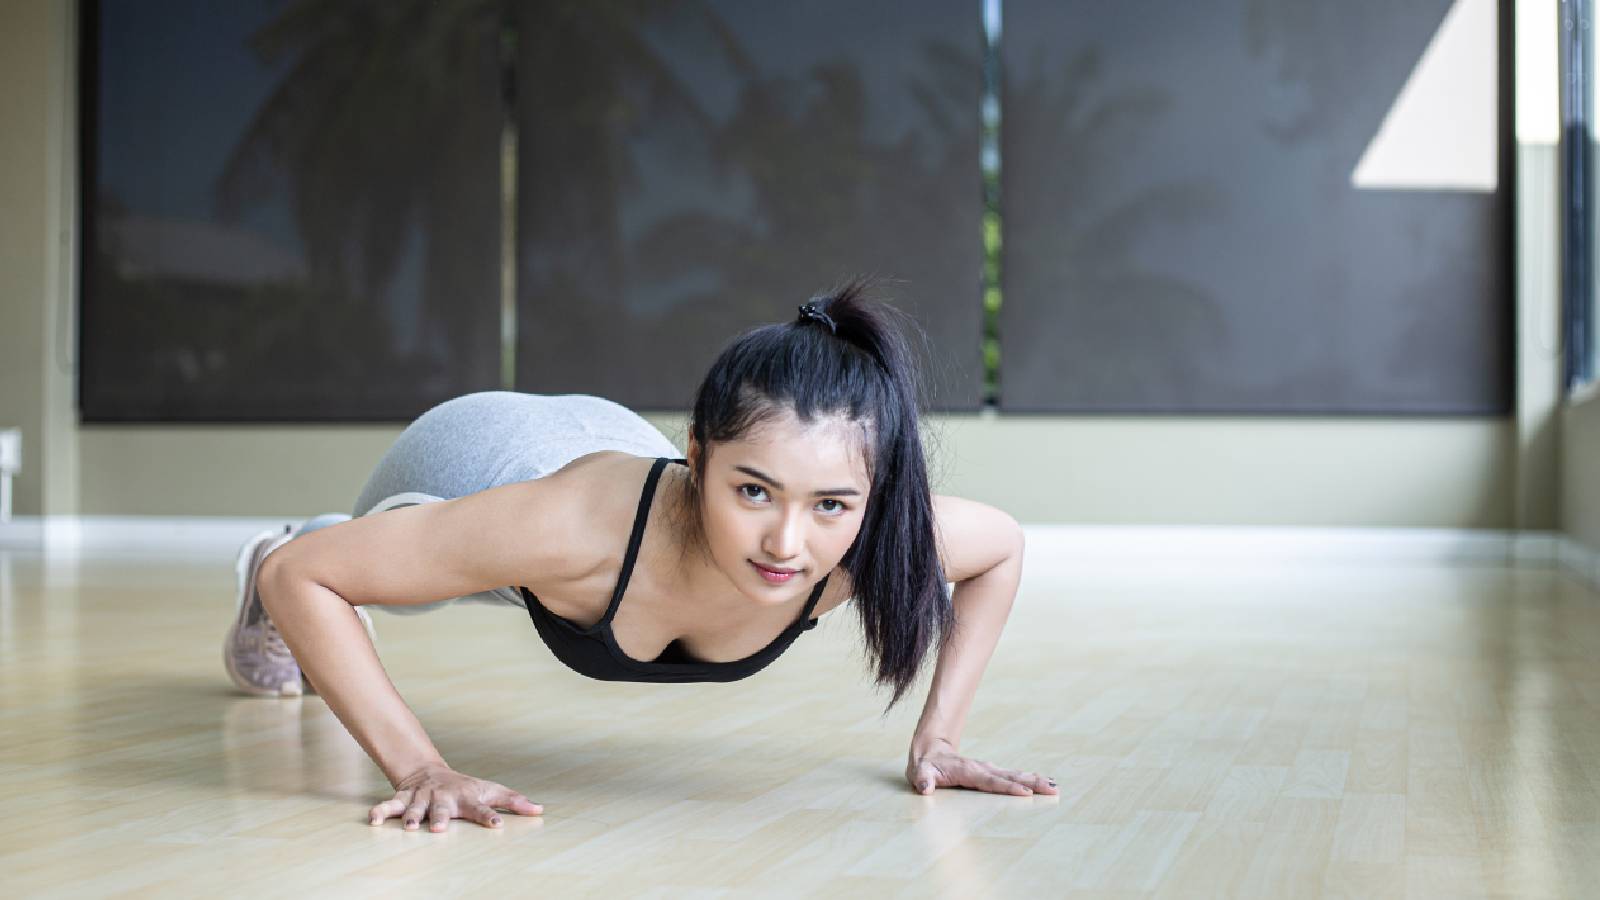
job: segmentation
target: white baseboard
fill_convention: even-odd
[[[1029,556],[1045,555],[1065,565],[1135,564],[1157,561],[1185,563],[1272,564],[1288,562],[1463,563],[1565,569],[1600,590],[1600,554],[1558,532],[1456,529],[1253,527],[1201,526],[1075,526],[1031,525],[1026,528]],[[266,529],[300,524],[303,520],[286,517],[23,516],[0,522],[0,549],[38,552],[51,557],[94,556],[149,558],[230,558],[246,539]]]
[[[1130,566],[1168,564],[1247,566],[1298,563],[1430,564],[1453,563],[1567,571],[1594,590],[1600,591],[1600,554],[1562,533],[1547,531],[1510,531],[1467,529],[1180,526],[1032,526],[1025,527],[1029,557],[1045,556],[1064,567]]]
[[[286,524],[298,527],[305,519],[289,517],[40,516],[22,516],[0,524],[0,550],[32,550],[49,557],[96,556],[177,559],[231,557],[247,539],[263,530],[281,528]]]
[[[1028,552],[1043,552],[1068,563],[1159,561],[1248,563],[1305,561],[1456,562],[1551,564],[1559,557],[1555,546],[1562,536],[1551,532],[1516,532],[1464,529],[1183,526],[1027,526]]]

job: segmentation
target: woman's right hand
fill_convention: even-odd
[[[531,802],[523,795],[497,783],[464,775],[442,764],[425,765],[396,784],[394,798],[374,806],[369,814],[369,825],[378,826],[393,816],[400,816],[406,830],[418,828],[425,818],[431,821],[430,831],[443,832],[452,818],[463,818],[491,828],[500,827],[501,819],[495,811],[497,807],[519,815],[542,815],[542,806]]]

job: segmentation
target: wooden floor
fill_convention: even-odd
[[[558,666],[520,611],[466,606],[413,617],[376,615],[380,651],[396,683],[455,768],[518,788],[546,808],[542,820],[508,815],[498,831],[457,820],[446,834],[368,827],[364,816],[389,785],[318,699],[267,700],[236,695],[221,665],[220,641],[232,614],[232,561],[45,561],[36,554],[0,551],[0,786],[8,838],[0,844],[0,880],[7,896],[416,896],[1239,897],[1594,897],[1600,886],[1600,598],[1561,571],[1459,566],[1156,567],[1057,572],[1033,557],[1012,620],[977,699],[962,749],[976,757],[1057,777],[1061,796],[1006,797],[953,790],[917,797],[902,780],[905,749],[923,692],[881,721],[881,697],[868,691],[850,619],[833,615],[763,674],[733,685],[636,685],[589,682]]]

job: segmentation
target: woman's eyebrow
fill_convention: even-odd
[[[781,483],[764,473],[754,468],[743,465],[735,465],[735,469],[767,483],[776,489],[781,491],[785,489]],[[860,496],[860,492],[850,487],[827,490],[818,490],[813,492],[813,496]]]

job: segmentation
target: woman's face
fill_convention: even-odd
[[[751,432],[743,439],[711,445],[700,490],[704,537],[714,564],[745,596],[757,602],[777,605],[806,594],[837,565],[859,533],[870,484],[859,450],[861,430],[843,418],[817,419],[805,426],[790,412]],[[700,448],[692,443],[689,450],[691,466]],[[780,570],[794,570],[785,577]]]

